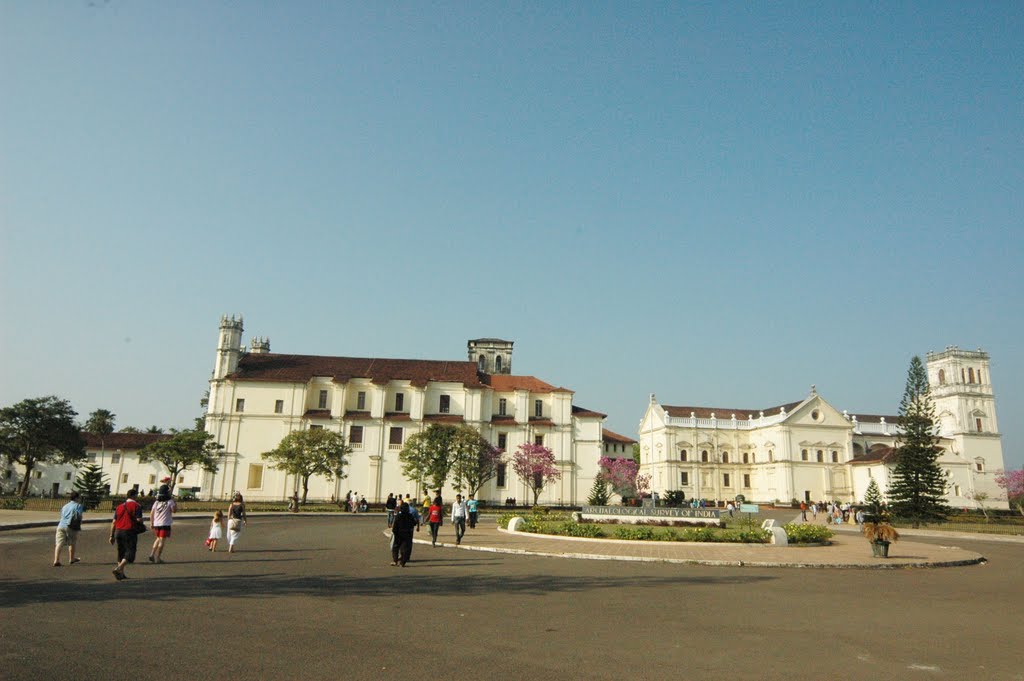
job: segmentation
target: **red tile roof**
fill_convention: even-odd
[[[103,448],[109,450],[126,449],[140,449],[145,446],[160,441],[170,439],[172,435],[161,433],[111,433],[104,436],[103,441]],[[82,432],[87,448],[96,449],[101,447],[100,438],[90,433]]]
[[[572,416],[606,418],[608,415],[573,405],[572,408]]]
[[[516,390],[526,390],[535,393],[574,392],[568,389],[554,386],[532,376],[523,376],[500,374],[483,376],[485,382],[489,383],[490,387],[499,392],[512,392]]]
[[[249,353],[241,356],[237,369],[227,377],[237,381],[306,382],[315,376],[328,376],[338,383],[345,383],[354,378],[365,378],[376,384],[381,385],[393,380],[407,380],[416,387],[424,387],[431,381],[459,383],[471,388],[483,387],[475,362],[460,361],[357,358],[266,353]]]
[[[602,436],[604,441],[607,442],[629,444],[635,444],[637,441],[609,430],[607,429],[602,429]]]
[[[876,447],[871,450],[851,459],[850,463],[855,465],[860,464],[891,463],[895,463],[896,453],[895,448],[889,447]]]
[[[799,401],[767,408],[750,409],[685,406],[673,406],[663,405],[663,409],[672,417],[690,417],[693,412],[697,418],[710,418],[713,413],[718,420],[730,420],[733,414],[740,420],[746,420],[748,416],[758,418],[759,412],[763,410],[765,417],[778,415],[781,409],[785,408],[787,415],[804,401]]]

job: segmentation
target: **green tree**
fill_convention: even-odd
[[[874,478],[871,479],[865,492],[865,503],[866,507],[865,520],[868,522],[882,522],[886,520],[883,500],[881,492]]]
[[[922,523],[945,520],[949,509],[945,500],[947,477],[938,462],[940,452],[935,435],[935,410],[930,394],[926,370],[919,357],[915,356],[911,360],[904,392],[900,405],[899,423],[900,432],[896,440],[896,462],[888,492],[892,510],[895,515],[911,522],[916,529]]]
[[[588,504],[592,505],[601,506],[608,505],[610,498],[608,486],[601,473],[598,473],[596,476],[588,498]]]
[[[452,443],[451,474],[457,489],[465,488],[468,494],[477,494],[482,485],[497,475],[498,465],[502,462],[503,451],[496,448],[483,437],[478,429],[468,425],[455,426]]]
[[[632,458],[635,463],[639,467],[641,463],[641,449],[639,443],[634,443],[632,446]]]
[[[452,468],[456,443],[457,430],[455,426],[444,424],[432,424],[424,430],[409,437],[399,454],[399,460],[404,474],[408,479],[418,482],[425,482],[433,489],[442,489]]]
[[[117,431],[120,433],[140,433],[142,432],[139,428],[132,426],[124,426]]]
[[[101,461],[103,461],[105,456],[105,440],[108,435],[114,432],[116,416],[111,411],[104,409],[98,409],[90,414],[89,419],[85,422],[84,430],[98,438],[101,445]]]
[[[101,468],[98,464],[89,464],[82,469],[74,484],[74,489],[81,493],[83,503],[87,509],[95,509],[99,502],[107,492],[107,484]]]
[[[164,433],[164,429],[156,425],[151,425],[146,429],[145,433],[156,434],[160,434]],[[134,431],[137,432],[139,431]]]
[[[217,459],[222,446],[215,441],[212,434],[196,430],[175,431],[168,439],[158,441],[145,446],[139,452],[164,465],[172,481],[169,489],[173,492],[179,473],[197,465],[204,470],[214,473],[218,470]]]
[[[22,497],[28,494],[31,473],[39,463],[77,463],[85,458],[85,444],[75,419],[77,415],[68,401],[54,396],[43,397],[26,399],[10,407],[0,409],[0,451],[11,463],[24,466],[24,477],[18,487],[17,493]]]
[[[324,475],[329,481],[335,477],[343,478],[346,455],[352,451],[346,444],[342,434],[324,429],[312,429],[293,432],[284,437],[275,449],[262,454],[262,458],[274,462],[273,467],[293,475],[303,483],[302,503],[306,503],[310,478],[315,475]]]

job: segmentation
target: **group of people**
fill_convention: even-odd
[[[390,493],[385,503],[388,527],[392,530],[391,550],[392,554],[392,566],[404,567],[410,558],[414,532],[419,531],[424,521],[429,525],[432,545],[436,546],[439,531],[443,524],[444,515],[444,503],[439,489],[433,498],[425,492],[422,504],[423,510],[422,516],[415,506],[409,494],[402,498],[401,494]],[[452,504],[450,518],[455,528],[456,538],[456,546],[460,544],[465,534],[468,522],[470,529],[475,528],[478,518],[479,506],[474,494],[470,494],[465,500],[460,492]]]
[[[365,496],[360,497],[359,493],[354,493],[350,490],[346,495],[343,505],[343,509],[354,513],[361,512],[367,512],[370,508]]]
[[[856,508],[849,503],[827,502],[800,502],[801,518],[804,522],[808,521],[808,512],[811,512],[812,519],[816,520],[819,513],[824,513],[827,524],[834,524],[855,523],[860,526],[864,523],[865,515],[863,510]]]
[[[138,490],[133,488],[126,493],[125,501],[116,507],[110,527],[109,543],[117,548],[117,561],[112,573],[118,581],[126,579],[125,566],[135,562],[139,535],[147,531],[142,504],[138,500]],[[69,502],[62,507],[55,538],[54,567],[62,567],[61,558],[63,551],[67,550],[69,564],[79,563],[81,559],[76,555],[77,544],[85,509],[78,491],[70,493]],[[150,526],[154,534],[154,540],[147,561],[156,564],[164,563],[162,556],[167,542],[172,532],[173,518],[177,508],[169,487],[170,478],[163,478],[149,515]],[[236,493],[226,513],[228,522],[227,526],[228,552],[233,553],[243,528],[247,522],[244,501],[240,493]],[[218,541],[222,539],[224,514],[218,510],[214,515],[206,543],[208,550],[216,551]]]

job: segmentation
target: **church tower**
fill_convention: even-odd
[[[927,353],[927,370],[929,383],[941,435],[948,436],[959,434],[981,434],[998,435],[999,431],[996,416],[994,395],[990,378],[988,353],[981,350],[962,350],[955,346],[949,346],[944,351]]]
[[[493,338],[480,338],[482,339],[469,340],[467,344],[469,360],[476,363],[479,372],[489,374],[511,374],[511,369],[513,346],[514,341],[509,341]]]
[[[243,330],[243,321],[241,315],[236,319],[233,315],[230,317],[223,315],[220,321],[217,355],[213,376],[213,380],[222,379],[236,370],[242,350],[241,341]]]

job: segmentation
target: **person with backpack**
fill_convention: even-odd
[[[165,478],[158,491],[155,504],[151,508],[150,522],[155,535],[154,542],[148,560],[155,563],[163,563],[162,556],[166,540],[170,538],[173,520],[173,515],[176,511],[176,505],[168,485],[170,478]]]
[[[61,568],[60,555],[64,547],[68,547],[68,559],[69,565],[81,561],[75,555],[77,539],[80,531],[85,507],[79,502],[80,494],[77,490],[70,493],[69,501],[61,510],[61,517],[56,530],[54,559],[53,566]]]
[[[138,534],[146,530],[142,520],[143,507],[136,500],[137,490],[133,488],[128,490],[125,501],[116,508],[111,527],[109,540],[111,545],[116,545],[118,562],[113,571],[115,578],[119,581],[127,578],[124,572],[126,564],[135,562]]]

